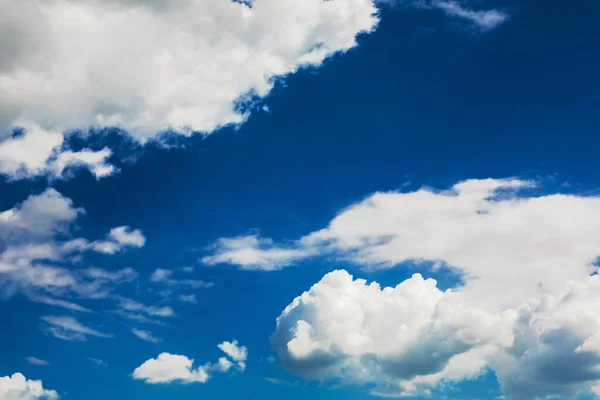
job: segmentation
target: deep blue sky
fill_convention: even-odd
[[[461,179],[516,176],[528,178],[543,177],[554,190],[595,191],[600,185],[597,170],[600,121],[600,23],[600,3],[592,1],[486,1],[509,11],[512,19],[489,33],[473,32],[439,14],[384,7],[379,28],[373,34],[361,36],[357,48],[328,60],[322,68],[304,70],[283,79],[240,129],[224,128],[209,136],[182,140],[180,148],[164,149],[151,145],[137,152],[137,161],[124,164],[114,157],[122,172],[99,182],[85,171],[70,180],[53,182],[54,187],[88,212],[78,221],[83,237],[102,237],[112,226],[127,225],[141,229],[148,240],[145,247],[112,257],[92,256],[93,265],[109,269],[134,267],[145,283],[154,269],[197,266],[192,278],[216,282],[213,288],[197,290],[198,304],[180,306],[171,326],[154,330],[165,340],[159,345],[140,341],[129,333],[130,323],[103,314],[83,315],[79,320],[114,333],[115,339],[92,338],[85,342],[60,341],[38,329],[40,315],[57,314],[55,309],[15,296],[0,302],[1,320],[0,377],[20,371],[59,391],[65,399],[165,399],[212,398],[369,399],[364,387],[336,388],[301,381],[299,386],[274,385],[262,379],[266,376],[297,380],[276,364],[271,366],[265,359],[273,354],[268,341],[275,328],[275,319],[288,303],[332,269],[347,268],[358,276],[392,285],[413,273],[405,270],[368,273],[334,259],[313,259],[274,273],[240,271],[226,266],[200,267],[198,260],[216,239],[257,231],[278,241],[297,237],[325,226],[338,211],[375,191],[415,189],[423,185],[445,189]],[[129,377],[135,367],[162,351],[186,355],[201,362],[218,357],[217,342],[234,337],[249,348],[248,370],[234,378],[218,375],[206,385],[146,385]],[[31,193],[40,192],[48,183],[43,179],[0,183],[0,209],[8,209]],[[492,398],[500,392],[492,375],[458,386],[457,398]],[[51,362],[52,368],[27,364],[23,357],[33,355]],[[444,286],[451,286],[457,278],[432,273]],[[84,358],[102,358],[110,367],[98,367]],[[153,298],[143,287],[137,295],[140,300]],[[558,187],[565,181],[571,183],[571,188]],[[260,111],[262,104],[268,105],[270,112]],[[111,137],[112,145],[122,139]]]

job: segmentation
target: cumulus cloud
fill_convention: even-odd
[[[509,18],[508,14],[495,9],[487,10],[474,10],[466,8],[456,1],[434,1],[430,3],[432,7],[440,9],[446,14],[451,17],[465,19],[478,26],[481,30],[486,31],[491,30],[506,22]]]
[[[205,367],[201,366],[194,369],[193,366],[194,360],[181,355],[176,355],[168,353],[162,353],[155,359],[150,359],[134,370],[133,375],[134,379],[144,380],[147,383],[153,384],[166,383],[170,383],[175,381],[179,381],[183,383],[191,383],[195,382],[204,383],[208,380],[209,376]]]
[[[88,336],[92,336],[104,338],[111,338],[112,335],[103,333],[83,325],[73,317],[67,316],[45,316],[40,318],[46,323],[45,329],[57,338],[70,341],[85,341]]]
[[[39,399],[52,400],[58,399],[59,397],[57,392],[53,390],[48,390],[43,388],[43,383],[39,380],[27,380],[23,374],[19,373],[16,373],[11,376],[0,377],[0,397],[4,400],[35,400]]]
[[[190,0],[139,2],[122,0],[50,1],[26,0],[18,2],[3,0],[0,4],[5,11],[0,19],[3,40],[0,50],[0,126],[8,127],[29,122],[53,129],[85,128],[91,125],[122,127],[141,140],[169,128],[186,134],[192,131],[210,132],[222,125],[242,123],[248,112],[238,106],[239,101],[254,96],[265,97],[273,87],[274,79],[296,71],[303,66],[319,66],[328,56],[356,47],[356,35],[374,30],[378,20],[372,0],[325,1],[319,0],[259,0],[252,3],[214,0]],[[126,63],[113,61],[126,59]]]
[[[133,328],[132,333],[137,337],[142,340],[153,343],[157,343],[161,342],[161,339],[154,336],[153,335],[150,331]]]
[[[27,123],[21,135],[8,137],[0,141],[0,174],[14,180],[42,176],[48,176],[52,178],[65,178],[68,171],[74,168],[88,168],[97,179],[108,176],[118,171],[113,165],[109,164],[108,160],[112,153],[108,148],[98,151],[87,149],[75,152],[64,147],[65,136],[59,131],[47,131],[38,126]]]
[[[155,359],[149,359],[133,371],[133,379],[143,380],[147,383],[152,384],[161,384],[174,382],[187,383],[204,383],[209,380],[211,372],[226,372],[230,370],[233,365],[232,361],[224,357],[219,358],[217,362],[213,364],[209,363],[193,368],[194,360],[182,355],[178,355],[167,353],[162,353]],[[238,365],[238,369],[243,372],[245,368],[245,362],[247,358],[247,349],[243,346],[239,346],[237,340],[230,342],[224,342],[219,344],[219,348],[227,354]]]
[[[595,334],[600,318],[591,287],[596,284],[597,261],[600,254],[600,197],[545,193],[541,183],[511,179],[463,180],[445,191],[424,188],[411,192],[376,193],[340,212],[326,227],[293,241],[290,249],[312,256],[326,254],[371,270],[420,265],[434,273],[439,268],[448,268],[460,276],[463,283],[453,294],[440,292],[432,282],[416,276],[396,287],[384,289],[350,278],[340,271],[330,275],[292,303],[281,315],[273,342],[284,365],[294,373],[312,379],[340,379],[377,385],[377,394],[415,393],[441,381],[469,378],[490,367],[495,371],[505,392],[513,398],[528,398],[589,392],[600,387],[595,371],[600,370],[595,353],[600,343]],[[413,304],[405,298],[399,304],[409,305],[414,314],[406,315],[395,309],[390,299],[403,293],[412,285],[421,289]],[[279,255],[280,245],[269,239],[270,248],[263,249],[262,260],[268,260],[271,248]],[[281,266],[290,265],[299,260],[296,254],[277,259]],[[563,375],[557,369],[559,365],[574,365]],[[386,335],[394,336],[391,347],[385,349]],[[231,257],[228,262],[247,267],[244,262]],[[404,343],[416,337],[407,351]],[[392,333],[397,326],[402,332]],[[573,282],[567,291],[566,282]]]
[[[512,343],[512,334],[501,315],[495,315],[473,307],[463,302],[459,294],[437,289],[435,280],[423,278],[418,274],[394,287],[381,288],[377,283],[368,284],[362,279],[355,280],[346,271],[340,270],[328,274],[308,291],[295,299],[283,312],[277,320],[277,329],[271,340],[283,366],[297,375],[318,380],[341,379],[347,383],[367,383],[376,385],[375,392],[393,391],[387,394],[425,394],[418,391],[418,384],[435,383],[442,379],[457,379],[475,374],[486,365],[486,355]]]
[[[207,265],[215,265],[224,263],[238,265],[241,269],[250,270],[259,270],[270,271],[279,270],[294,260],[298,260],[313,254],[310,248],[287,247],[275,244],[271,239],[266,238],[262,238],[257,235],[249,235],[230,238],[221,238],[214,244],[210,248],[214,254],[203,257],[200,261]]]

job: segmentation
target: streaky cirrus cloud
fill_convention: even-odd
[[[142,380],[149,384],[162,384],[174,382],[187,383],[205,383],[209,380],[211,372],[228,372],[233,365],[233,362],[223,356],[214,364],[208,363],[194,368],[194,360],[182,355],[178,355],[164,352],[157,357],[146,361],[134,370],[133,375],[133,379]],[[231,342],[223,342],[217,346],[238,365],[238,368],[242,373],[245,369],[245,363],[247,359],[247,348],[244,346],[239,346],[235,339]]]
[[[509,19],[509,15],[502,11],[496,9],[484,10],[473,10],[462,5],[457,1],[432,1],[430,6],[441,10],[450,17],[464,19],[474,24],[483,31],[489,31],[499,26],[504,23]]]
[[[110,338],[114,335],[103,333],[88,327],[82,324],[76,319],[70,316],[45,316],[40,318],[47,324],[43,327],[56,338],[69,341],[86,341],[88,336],[93,336],[103,338]]]
[[[16,373],[11,376],[0,377],[0,398],[4,400],[37,400],[41,399],[46,400],[55,400],[59,398],[57,391],[45,389],[44,388],[41,380],[36,380],[26,379],[24,375],[20,373]]]

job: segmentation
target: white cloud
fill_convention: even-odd
[[[175,272],[171,270],[158,268],[153,273],[150,278],[150,281],[157,283],[162,283],[171,286],[186,286],[192,288],[209,288],[214,286],[214,283],[199,280],[185,279],[172,279],[171,277]]]
[[[119,300],[119,305],[121,309],[127,312],[140,312],[153,317],[170,317],[175,315],[173,309],[169,306],[165,306],[161,307],[152,305],[148,306],[144,304],[134,300],[118,296],[113,296]]]
[[[180,295],[179,298],[180,301],[188,303],[197,303],[196,295],[192,295]]]
[[[39,399],[52,400],[59,398],[57,391],[52,390],[43,389],[43,383],[39,380],[28,380],[20,373],[16,373],[11,376],[0,377],[0,398],[3,400],[35,400]]]
[[[88,168],[98,180],[112,174],[118,170],[107,162],[112,153],[109,149],[94,151],[87,149],[75,152],[64,148],[64,135],[57,131],[47,131],[38,126],[31,124],[25,124],[22,136],[10,137],[0,140],[0,174],[7,176],[11,179],[21,179],[39,176],[47,176],[55,178],[66,178],[65,174],[70,168],[77,167]]]
[[[192,368],[194,360],[181,355],[176,355],[168,353],[162,353],[155,359],[150,359],[134,370],[133,377],[151,384],[168,383],[176,381],[180,381],[184,383],[191,383],[195,382],[204,383],[208,380],[209,376],[206,368],[201,366],[194,369]]]
[[[149,342],[153,343],[157,343],[161,342],[161,339],[153,336],[153,335],[150,331],[133,328],[132,333],[140,339]]]
[[[54,336],[60,339],[72,341],[83,341],[87,339],[87,336],[94,336],[104,338],[111,338],[112,335],[103,333],[83,325],[73,317],[67,316],[45,316],[40,318],[47,323],[46,329]]]
[[[36,357],[27,357],[25,358],[30,364],[40,366],[45,366],[49,365],[49,362],[45,360],[40,359]]]
[[[95,251],[107,254],[114,254],[122,250],[126,247],[131,247],[140,248],[144,246],[146,239],[141,230],[137,229],[132,229],[127,226],[122,226],[111,229],[107,240],[99,240],[92,243],[89,247]]]
[[[512,343],[512,333],[501,315],[494,315],[464,303],[460,295],[449,291],[443,292],[436,288],[436,282],[431,279],[426,280],[417,274],[395,287],[381,288],[377,283],[367,284],[366,280],[355,279],[344,270],[330,272],[318,283],[291,303],[277,320],[277,329],[272,338],[272,345],[278,353],[282,365],[297,375],[317,380],[340,379],[347,383],[368,383],[376,385],[376,392],[393,388],[392,393],[418,394],[417,385],[422,382],[435,383],[442,379],[456,379],[475,374],[486,365],[486,355]]]
[[[96,365],[100,367],[107,367],[107,364],[103,360],[95,358],[88,357],[89,360]]]
[[[220,357],[215,364],[207,363],[201,366],[193,367],[194,360],[182,355],[178,355],[167,353],[162,353],[155,359],[150,359],[134,370],[133,379],[143,380],[147,383],[152,384],[156,384],[176,382],[187,383],[204,383],[209,380],[211,372],[226,372],[230,370],[234,363],[225,357]],[[239,371],[243,372],[245,369],[245,362],[247,358],[247,348],[244,346],[239,346],[235,339],[231,342],[223,342],[217,346],[230,357],[237,365]]]
[[[373,30],[378,21],[372,0],[323,1],[319,0],[262,0],[252,2],[251,6],[238,2],[214,0],[183,0],[146,3],[122,0],[51,1],[25,0],[18,2],[2,0],[0,4],[5,11],[0,19],[5,39],[0,46],[0,123],[4,127],[30,122],[52,129],[86,128],[91,125],[123,127],[139,138],[151,136],[168,127],[187,133],[191,130],[209,132],[222,125],[242,122],[247,115],[235,106],[240,97],[251,93],[263,98],[272,89],[274,78],[291,73],[306,65],[319,66],[327,57],[354,47],[356,34]]]
[[[246,367],[246,362],[248,355],[247,347],[244,346],[240,346],[238,342],[234,339],[231,343],[226,341],[217,346],[234,361],[237,363],[237,366],[240,371],[244,371]]]
[[[509,19],[509,16],[505,13],[501,11],[493,9],[491,10],[482,10],[478,11],[466,8],[456,1],[435,1],[431,2],[432,6],[441,10],[449,16],[459,18],[465,19],[477,25],[481,29],[485,31],[494,29]]]
[[[261,238],[256,235],[249,235],[232,238],[220,238],[211,248],[215,253],[204,257],[200,260],[207,265],[215,265],[225,263],[237,265],[242,269],[249,270],[260,270],[271,271],[278,270],[295,260],[301,259],[314,254],[309,248],[297,248],[275,245],[271,239]]]
[[[600,341],[595,333],[600,325],[600,313],[592,289],[597,279],[588,276],[595,271],[600,250],[600,196],[544,194],[540,183],[510,179],[465,180],[442,192],[428,188],[406,193],[396,192],[376,193],[342,211],[324,228],[294,241],[291,249],[311,255],[329,255],[360,266],[368,270],[421,265],[424,269],[451,268],[464,282],[455,295],[461,305],[455,309],[440,300],[433,315],[427,304],[442,295],[435,288],[422,289],[412,309],[416,318],[423,313],[436,328],[424,328],[420,319],[411,319],[398,311],[389,311],[388,298],[399,289],[368,289],[359,281],[333,279],[329,275],[313,289],[294,301],[279,319],[275,345],[285,366],[300,375],[317,379],[336,377],[382,385],[376,392],[381,395],[422,390],[439,381],[469,378],[490,367],[495,371],[505,392],[512,398],[528,398],[588,392],[600,386],[596,350]],[[403,341],[395,338],[389,350],[378,346],[385,346],[386,324],[403,327],[403,340],[409,340],[418,331],[418,342],[404,352]],[[412,365],[408,360],[420,349],[427,349],[416,357],[423,363],[411,367],[414,376],[406,375],[392,360],[403,360],[403,365]],[[481,321],[498,321],[503,321],[494,329],[503,339],[485,336],[490,330],[479,328]],[[384,300],[373,300],[366,294],[357,299],[348,294],[362,290]],[[559,380],[556,366],[574,364]],[[279,260],[282,267],[298,260],[295,254]],[[363,320],[377,327],[374,333],[361,326]],[[573,282],[569,294],[565,294],[566,282]],[[276,253],[281,246],[269,240]],[[244,262],[231,258],[242,268],[247,267]],[[441,334],[444,339],[432,339],[431,334]],[[460,332],[460,340],[454,340],[453,332]],[[385,312],[386,318],[378,318],[378,311]],[[459,331],[446,331],[446,324]],[[262,259],[269,260],[268,248]],[[513,336],[515,345],[507,344]],[[406,283],[420,281],[414,277]],[[471,317],[461,317],[467,311]]]

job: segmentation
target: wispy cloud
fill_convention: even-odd
[[[154,343],[158,343],[162,341],[162,339],[153,336],[153,335],[150,331],[133,328],[132,333],[140,339],[149,342]]]
[[[509,19],[509,15],[501,11],[495,9],[487,10],[475,10],[462,6],[458,1],[434,1],[430,3],[433,7],[441,10],[450,17],[459,18],[467,20],[474,24],[484,31],[488,31],[497,27]]]
[[[94,336],[104,338],[110,338],[114,335],[103,333],[83,325],[73,317],[67,316],[45,316],[40,318],[46,323],[45,329],[57,338],[70,341],[83,341],[87,339],[87,336]]]
[[[49,365],[49,362],[45,360],[37,358],[38,357],[27,357],[25,358],[30,364],[40,366],[45,366]]]

